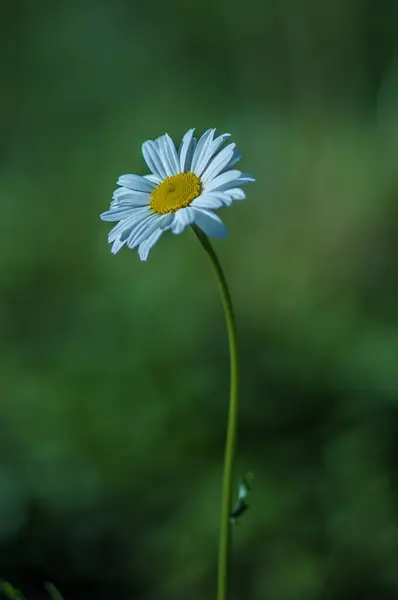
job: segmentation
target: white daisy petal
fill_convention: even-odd
[[[179,210],[175,213],[175,218],[171,228],[172,232],[177,235],[182,233],[185,228],[193,223],[195,218],[195,210],[190,207],[186,207],[188,208],[183,208]]]
[[[200,196],[193,201],[191,205],[196,208],[211,209],[216,209],[222,206],[226,205],[228,206],[232,204],[232,199],[227,193],[221,192],[213,192],[211,193],[207,193]]]
[[[155,176],[159,177],[160,180],[164,179],[167,175],[166,171],[160,158],[157,146],[155,142],[151,140],[147,140],[142,146],[142,151],[144,159],[149,168]]]
[[[239,178],[239,182],[240,184],[244,184],[254,182],[256,181],[254,176],[248,173],[241,173],[240,177]]]
[[[111,207],[127,206],[136,207],[141,206],[145,206],[149,203],[150,199],[150,195],[146,192],[135,192],[131,190],[124,188],[120,188],[114,192],[112,196]]]
[[[111,250],[112,253],[115,254],[125,245],[126,241],[123,241],[123,242],[118,239],[116,239],[113,243]]]
[[[241,160],[242,156],[238,149],[235,146],[234,150],[233,155],[227,165],[224,167],[222,172],[224,172],[228,170],[230,170]]]
[[[126,174],[119,177],[117,184],[124,187],[134,191],[151,192],[155,187],[157,185],[141,176],[130,174]]]
[[[255,178],[250,174],[246,173],[242,173],[236,170],[231,170],[229,171],[224,171],[213,180],[209,182],[205,187],[205,192],[212,191],[216,190],[226,192],[230,189],[249,183],[254,182]]]
[[[116,198],[123,196],[127,194],[142,193],[147,193],[145,192],[135,192],[132,190],[128,188],[124,187],[119,187],[115,189],[112,195],[113,200],[114,199],[118,199]]]
[[[231,135],[228,133],[219,136],[212,141],[211,146],[207,154],[207,162],[201,161],[200,167],[196,167],[196,173],[199,177],[209,164],[210,161],[217,151],[225,141]]]
[[[115,200],[111,201],[110,207],[110,211],[111,209],[113,210],[126,209],[130,208],[131,211],[137,208],[143,208],[147,206],[148,206],[149,202],[148,200],[137,200],[137,204],[128,199],[124,199],[126,200]]]
[[[226,134],[222,134],[216,138],[214,140],[212,144],[212,157],[214,154],[231,135],[230,133],[224,133]]]
[[[223,170],[233,157],[236,144],[229,144],[215,156],[203,174],[202,173],[201,179],[204,185],[209,182],[222,172]]]
[[[178,153],[180,164],[180,171],[185,172],[190,170],[193,155],[194,147],[194,142],[195,138],[193,138],[194,129],[189,129],[185,134],[180,145]]]
[[[174,143],[169,135],[166,134],[160,138],[160,142],[162,146],[169,168],[170,166],[171,175],[175,175],[180,172],[180,168],[179,161],[176,149]]]
[[[137,239],[141,239],[139,240],[142,241],[148,237],[152,232],[154,230],[159,227],[158,223],[160,219],[160,215],[153,213],[149,212],[149,214],[132,228],[130,232],[127,240],[127,244],[130,249],[133,249],[137,244],[135,243]]]
[[[165,141],[165,134],[156,139],[155,142],[158,152],[158,153],[167,176],[169,177],[174,175],[172,167],[168,157],[168,151],[167,144]]]
[[[237,170],[231,170],[220,174],[209,182],[208,184],[204,186],[204,192],[206,193],[218,190],[224,190],[224,186],[231,187],[236,187],[236,183],[238,182],[241,172]]]
[[[160,182],[161,184],[162,179],[158,176],[151,174],[147,174],[149,175],[144,175],[144,178],[148,179],[148,180],[153,182],[157,186]]]
[[[192,207],[197,208],[214,210],[223,206],[223,202],[210,196],[209,194],[204,194],[195,199],[192,203]]]
[[[100,215],[101,220],[108,222],[114,222],[122,220],[127,218],[131,215],[132,211],[131,205],[127,207],[116,207],[109,209],[111,210],[106,211]]]
[[[159,228],[163,231],[166,231],[174,220],[174,214],[161,215],[152,212],[149,218],[141,222],[139,226],[132,231],[127,242],[128,247],[132,249],[139,245],[149,237],[155,230]]]
[[[239,188],[233,188],[225,191],[224,193],[229,196],[232,200],[243,200],[247,197],[246,196],[245,192]]]
[[[212,147],[215,129],[211,129],[209,134],[206,138],[201,149],[198,159],[197,163],[192,165],[193,171],[197,176],[201,176],[203,172],[208,164],[213,154]]]
[[[139,245],[138,250],[139,256],[142,261],[146,261],[149,253],[152,248],[156,243],[161,236],[163,232],[161,229],[156,229],[148,238]]]
[[[194,223],[208,236],[221,239],[227,235],[227,230],[225,226],[219,217],[214,213],[210,211],[201,209],[195,209],[195,218]]]
[[[150,198],[150,193],[148,192],[138,191],[129,189],[125,187],[121,187],[116,189],[115,189],[112,195],[112,199],[115,200],[122,199],[122,200],[128,197],[136,197],[134,196]]]
[[[157,222],[157,227],[161,224],[161,220],[165,217],[152,213],[150,213],[143,219],[139,221],[141,222],[136,222],[131,226],[123,231],[119,236],[120,241],[126,241],[127,245],[132,248],[136,247],[136,246],[147,238],[155,227],[154,226]],[[130,244],[134,244],[131,247]]]
[[[131,215],[126,219],[122,220],[109,232],[108,237],[108,241],[112,242],[119,237],[125,231],[130,230],[134,226],[139,223],[144,219],[150,214],[149,208],[139,208],[131,210]]]
[[[197,138],[194,137],[192,141],[192,152],[190,161],[189,170],[190,171],[192,172],[192,162],[194,154],[195,153],[198,142]]]
[[[196,173],[196,168],[203,156],[207,155],[208,147],[208,142],[213,140],[215,129],[208,129],[201,137],[198,142],[193,156],[191,167],[192,172]],[[204,151],[202,156],[202,150]]]

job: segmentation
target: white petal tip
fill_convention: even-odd
[[[111,253],[114,255],[118,253],[120,251],[124,244],[118,240],[114,242],[111,249]]]
[[[239,179],[243,182],[241,183],[248,183],[255,182],[256,180],[256,178],[252,175],[248,173],[242,173]]]

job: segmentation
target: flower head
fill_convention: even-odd
[[[210,237],[223,238],[226,234],[226,229],[221,220],[213,211],[218,208],[231,205],[234,200],[245,200],[245,195],[240,186],[246,183],[254,181],[254,177],[233,168],[241,157],[234,142],[220,149],[230,134],[223,134],[215,138],[215,129],[209,129],[197,140],[194,136],[194,128],[185,133],[178,150],[167,133],[153,141],[148,139],[142,146],[143,156],[151,173],[143,176],[128,174],[120,176],[117,183],[120,187],[114,191],[109,210],[101,214],[101,220],[118,223],[108,234],[108,239],[112,246],[112,252],[116,253],[126,244],[131,250],[137,247],[141,260],[146,260],[150,250],[165,231],[170,230],[175,234],[180,234],[188,226],[194,224]]]

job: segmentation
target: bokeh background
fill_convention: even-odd
[[[205,255],[192,234],[165,235],[144,264],[129,250],[112,257],[107,241],[108,224],[99,221],[121,172],[145,173],[140,143],[168,131],[177,142],[189,127],[231,132],[244,156],[241,168],[256,175],[258,183],[247,187],[248,200],[222,212],[230,237],[215,244],[230,283],[238,318],[242,378],[239,453],[236,476],[252,470],[255,475],[250,509],[236,529],[231,599],[260,600],[389,600],[398,597],[398,8],[396,0],[217,0],[187,1],[70,0],[66,2],[7,1],[1,2],[0,329],[0,577],[14,582],[30,600],[46,598],[42,582],[52,580],[69,600],[201,600],[214,597],[215,587],[221,475],[228,390],[228,351],[221,304]]]

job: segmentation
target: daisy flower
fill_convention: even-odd
[[[245,195],[240,185],[254,181],[254,177],[233,168],[241,157],[234,142],[220,149],[230,134],[225,134],[215,137],[215,129],[209,129],[197,140],[194,136],[194,128],[186,132],[177,151],[176,147],[168,134],[163,135],[153,141],[148,139],[142,146],[143,157],[151,173],[143,176],[128,174],[120,176],[117,183],[120,187],[114,191],[109,210],[101,214],[101,220],[111,222],[118,222],[108,235],[108,239],[112,246],[112,252],[116,253],[125,245],[131,249],[137,248],[141,260],[146,260],[151,249],[165,231],[171,230],[175,234],[181,234],[187,226],[196,225],[208,236],[218,238],[225,237],[227,230],[222,221],[213,211],[223,206],[230,206],[234,200],[245,200]]]

